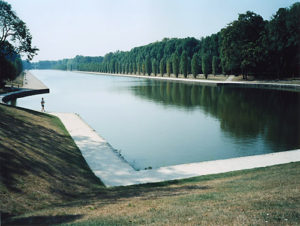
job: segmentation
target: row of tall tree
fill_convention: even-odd
[[[195,78],[198,74],[204,74],[207,79],[207,74],[232,74],[237,75],[241,74],[247,77],[247,75],[262,76],[268,78],[278,78],[294,76],[300,76],[300,8],[300,3],[296,3],[288,8],[280,8],[270,21],[265,20],[259,15],[249,11],[244,14],[240,14],[237,20],[234,21],[217,33],[203,38],[199,40],[190,37],[182,39],[172,38],[173,39],[165,38],[161,41],[134,48],[130,51],[125,52],[121,51],[106,54],[104,57],[89,57],[77,56],[72,59],[66,59],[58,61],[41,61],[28,66],[39,69],[54,69],[71,70],[94,71],[110,73],[154,75],[169,76],[172,74],[177,77],[180,73],[186,78],[188,74],[192,74]]]
[[[16,14],[12,9],[10,4],[4,1],[0,0],[0,87],[4,86],[6,81],[15,79],[22,71],[22,67],[21,54],[25,54],[28,60],[31,60],[38,50],[37,48],[31,46],[32,37],[26,25]]]

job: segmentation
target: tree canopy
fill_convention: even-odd
[[[9,4],[4,1],[0,0],[0,49],[2,49],[6,42],[9,42],[13,48],[14,52],[18,54],[25,54],[30,61],[39,49],[32,47],[32,37],[26,25],[16,14],[12,9],[10,4]]]
[[[15,78],[22,70],[22,66],[21,59],[20,55],[25,54],[28,60],[32,59],[38,50],[38,49],[32,46],[32,37],[26,25],[16,14],[12,9],[10,4],[4,1],[0,0],[0,82],[2,86],[5,80],[9,79],[11,80]]]

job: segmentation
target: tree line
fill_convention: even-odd
[[[200,39],[200,40],[190,37],[182,39],[174,38],[167,38],[144,46],[136,47],[129,51],[123,51],[111,52],[102,57],[92,57],[76,56],[75,58],[56,61],[42,61],[35,63],[24,65],[28,68],[91,71],[107,73],[128,74],[170,76],[172,75],[178,77],[180,74],[186,77],[191,74],[195,77],[199,74],[203,74],[207,78],[208,74],[224,74],[243,75],[245,79],[249,75],[267,78],[279,78],[300,76],[300,3],[296,3],[288,8],[280,8],[277,12],[269,21],[264,19],[258,14],[248,11],[244,14],[240,14],[237,19],[221,30],[217,33]]]

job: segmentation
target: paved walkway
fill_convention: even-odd
[[[36,90],[43,89],[48,89],[48,87],[46,86],[31,73],[28,71],[27,70],[24,76],[23,87],[21,88],[28,89],[32,89]]]
[[[135,171],[125,160],[121,158],[111,145],[102,138],[77,115],[72,113],[52,113],[56,116],[59,117],[81,151],[83,156],[96,176],[99,177],[106,186],[122,186],[145,183],[158,182],[169,180],[180,179],[211,174],[215,174],[239,170],[255,168],[287,163],[300,161],[300,149],[298,150],[291,151],[237,158],[204,162],[178,165],[158,168],[159,169]]]

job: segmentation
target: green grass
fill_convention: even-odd
[[[52,224],[73,225],[178,225],[184,224],[200,225],[299,225],[300,219],[300,163],[293,163],[263,168],[226,173],[165,182],[123,187],[105,188],[100,181],[91,172],[76,146],[59,120],[52,116],[29,110],[0,105],[0,167],[1,171],[0,190],[0,210],[2,214],[2,223],[14,225]]]
[[[161,225],[179,225],[183,224],[200,225],[299,225],[300,219],[299,175],[300,163],[291,163],[282,165],[250,170],[193,178],[182,181],[118,188],[112,189],[120,194],[125,191],[130,192],[134,187],[136,194],[132,197],[125,198],[121,196],[117,203],[112,203],[102,206],[100,200],[88,205],[93,208],[82,210],[83,216],[74,223],[68,223],[62,225],[142,225],[146,224]]]
[[[37,112],[0,105],[0,173],[0,211],[8,215],[14,214],[18,214],[63,203],[67,201],[73,200],[77,197],[102,187],[101,181],[92,174],[80,152],[59,120],[55,117]]]

